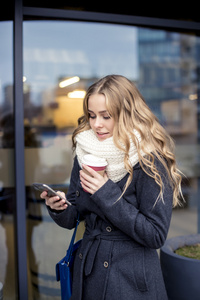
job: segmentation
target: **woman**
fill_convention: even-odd
[[[78,212],[85,222],[86,228],[82,242],[75,259],[72,294],[71,300],[122,300],[127,299],[138,300],[142,299],[165,300],[167,297],[156,249],[160,248],[164,243],[168,233],[173,205],[179,204],[178,196],[181,192],[181,177],[177,169],[173,149],[173,142],[151,111],[134,85],[125,77],[117,75],[110,75],[100,80],[88,89],[84,102],[84,115],[80,118],[78,127],[74,132],[72,139],[76,154],[67,198],[73,205],[69,206],[57,197],[48,198],[45,191],[40,196],[45,199],[50,215],[58,225],[70,229],[75,226]],[[83,156],[87,153],[106,158],[108,165],[106,171],[103,176],[80,162]],[[89,171],[87,175],[83,170]]]

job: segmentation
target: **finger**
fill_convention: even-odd
[[[66,209],[68,206],[65,201],[64,199],[60,199],[59,197],[50,197],[52,198],[47,198],[46,201],[46,205],[50,206],[52,208],[50,209],[59,210]]]
[[[86,184],[83,182],[81,182],[81,185],[84,190],[85,191],[91,194],[92,194],[95,192],[91,189],[92,188],[87,185],[89,184]]]
[[[89,176],[85,176],[88,178],[86,178],[80,175],[80,181],[82,188],[91,194],[94,194],[107,180],[107,175],[105,178],[100,175],[100,178],[94,178]]]
[[[88,179],[81,176],[80,177],[80,182],[84,184],[84,186],[89,187],[87,188],[92,188],[92,187],[94,184],[95,183],[91,180],[89,179],[92,177],[88,176],[89,178]]]
[[[81,181],[84,180],[89,183],[91,184],[95,184],[93,185],[97,184],[97,182],[102,180],[103,177],[95,171],[93,170],[96,174],[95,176],[89,175],[82,170],[80,172],[80,179]]]
[[[40,195],[41,198],[44,199],[49,202],[50,200],[50,204],[51,203],[55,201],[57,201],[61,198],[59,196],[49,197],[48,198],[48,193],[45,191],[43,191]]]
[[[59,210],[63,210],[67,208],[68,206],[65,201],[64,199],[60,199],[60,197],[59,196],[49,197],[47,196],[47,192],[45,191],[43,191],[40,195],[41,198],[46,200],[45,201],[46,205],[50,207],[52,209]],[[59,192],[59,195],[64,197],[65,199],[65,194],[63,192]]]
[[[51,206],[55,204],[57,201],[58,203],[60,199],[59,196],[49,197],[45,196],[47,197],[44,198],[45,200],[46,205]]]
[[[65,193],[60,191],[57,191],[57,195],[58,194],[62,197],[60,198],[66,199]]]
[[[55,210],[63,210],[67,208],[68,206],[65,201],[65,200],[62,199],[62,200],[55,202],[54,203],[51,208]]]
[[[46,198],[47,194],[46,190],[45,192],[44,190],[40,195],[41,198],[44,199]]]
[[[80,172],[80,179],[83,180],[83,179],[89,182],[91,182],[92,181],[94,177],[91,176],[87,174],[82,170]]]
[[[80,183],[83,184],[82,187],[89,192],[92,193],[91,191],[93,191],[93,192],[98,189],[98,184],[99,180],[88,175],[86,175],[86,177],[84,177],[80,175]],[[84,175],[85,176],[85,174],[83,171]]]
[[[91,175],[91,177],[99,178],[97,177],[102,176],[100,174],[91,168],[86,165],[83,164],[82,167],[84,169]]]

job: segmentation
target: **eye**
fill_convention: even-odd
[[[107,111],[106,113],[102,114],[103,119],[108,120],[112,117],[111,116]]]
[[[96,118],[96,115],[91,115],[89,112],[89,118],[94,119]]]
[[[108,116],[104,116],[103,118],[106,120],[110,119],[112,117]]]

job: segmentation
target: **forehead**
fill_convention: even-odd
[[[90,96],[88,100],[88,110],[97,111],[105,111],[107,110],[106,105],[106,99],[104,95],[102,94],[94,94]]]

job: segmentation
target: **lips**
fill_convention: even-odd
[[[97,132],[98,135],[102,135],[107,134],[109,133]]]
[[[104,138],[110,133],[106,132],[107,133],[100,132],[96,132],[97,136],[100,138]]]

